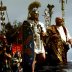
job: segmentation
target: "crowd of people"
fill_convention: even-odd
[[[33,2],[31,5],[30,4],[31,8],[29,11],[29,14],[27,18],[27,20],[24,20],[22,25],[20,29],[22,30],[20,30],[22,34],[22,43],[21,41],[23,48],[22,46],[22,51],[21,53],[17,52],[13,55],[11,52],[10,47],[8,49],[8,46],[6,44],[7,43],[1,42],[2,37],[1,39],[0,37],[0,72],[9,72],[8,70],[12,71],[13,72],[39,72],[38,70],[42,68],[43,65],[53,66],[62,65],[66,65],[67,63],[67,53],[69,49],[69,44],[70,44],[72,48],[72,37],[70,35],[68,30],[64,24],[64,20],[60,17],[56,17],[55,22],[56,24],[48,26],[45,30],[45,27],[43,27],[44,24],[39,21],[39,13],[38,9],[39,5],[34,6],[31,6],[32,4],[33,5]],[[1,43],[3,43],[4,45],[1,49],[2,44]],[[5,39],[4,41],[6,42]]]
[[[65,65],[67,62],[67,53],[69,49],[69,45],[70,43],[72,47],[72,39],[67,29],[64,25],[64,20],[62,18],[58,17],[57,16],[55,20],[56,24],[57,25],[52,25],[47,27],[47,29],[43,29],[45,28],[41,25],[43,25],[39,20],[39,12],[37,7],[33,7],[29,12],[29,15],[27,20],[23,22],[23,30],[22,28],[23,34],[23,53],[24,51],[23,56],[23,60],[24,64],[23,62],[24,67],[23,65],[24,72],[34,72],[34,70],[38,72],[39,68],[43,67],[42,66],[42,65],[47,64],[51,66],[61,65]],[[30,69],[27,69],[28,68]]]

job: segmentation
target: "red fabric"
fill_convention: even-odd
[[[13,44],[12,47],[12,53],[16,53],[17,51],[20,52],[22,51],[22,44]]]
[[[22,39],[22,32],[19,31],[18,38],[21,39]]]

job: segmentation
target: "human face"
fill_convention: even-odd
[[[38,13],[34,13],[30,16],[34,19],[32,20],[38,21],[39,14]]]
[[[34,13],[34,17],[37,19],[39,16],[39,14],[38,13]]]
[[[63,24],[63,19],[62,19],[59,17],[57,17],[56,20],[56,25],[58,26],[62,26]]]

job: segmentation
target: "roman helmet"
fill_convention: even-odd
[[[28,18],[32,16],[30,15],[36,14],[34,13],[39,14],[38,8],[42,6],[41,5],[40,2],[36,1],[32,2],[28,7]]]

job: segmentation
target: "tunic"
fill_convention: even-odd
[[[53,65],[54,63],[54,65],[57,64],[62,64],[67,63],[67,59],[66,56],[67,52],[63,44],[63,42],[60,34],[55,25],[51,25],[53,26],[49,26],[47,29],[47,37],[46,41],[47,39],[46,43],[47,45],[47,49],[46,49],[48,53],[48,59],[49,63]]]

